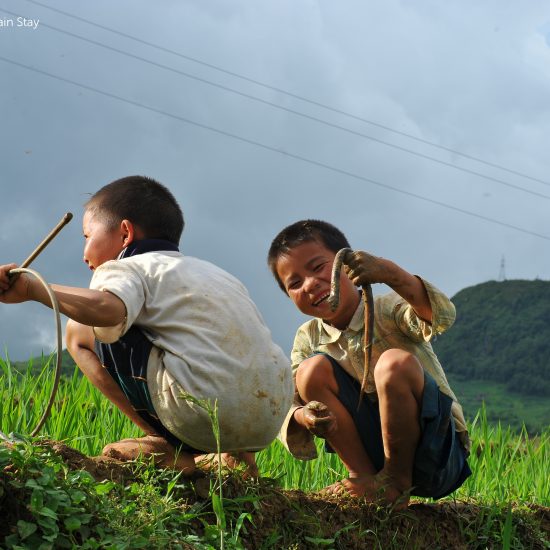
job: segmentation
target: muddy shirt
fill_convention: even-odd
[[[425,280],[421,279],[427,291],[432,310],[432,323],[428,322],[419,317],[411,306],[400,296],[394,292],[374,297],[374,330],[371,369],[375,366],[378,359],[383,352],[389,349],[396,348],[408,351],[417,357],[423,367],[435,380],[440,390],[453,399],[452,412],[455,422],[455,426],[462,443],[468,450],[470,445],[462,409],[449,385],[441,365],[429,342],[433,337],[444,332],[455,322],[455,309],[452,303],[442,292]],[[347,328],[342,331],[325,323],[320,319],[313,319],[303,324],[297,331],[291,355],[292,368],[294,373],[300,364],[315,352],[323,352],[333,357],[347,373],[360,382],[362,382],[365,364],[364,351],[364,304],[362,299]],[[304,429],[294,430],[292,416],[297,408],[304,404],[296,392],[294,404],[286,418],[281,431],[281,439],[290,452],[299,458],[306,459],[316,458],[316,452],[312,435]],[[367,376],[366,387],[367,397],[376,402],[376,391],[372,369]]]
[[[196,448],[213,451],[217,448],[207,412],[198,404],[184,398],[185,393],[202,400],[208,400],[212,406],[217,402],[222,449],[226,451],[255,450],[266,447],[276,436],[292,401],[292,375],[289,362],[282,350],[272,342],[270,333],[244,286],[234,277],[210,263],[175,252],[152,252],[108,262],[95,269],[90,288],[108,291],[119,297],[126,305],[127,317],[121,325],[113,327],[94,327],[96,339],[106,343],[113,343],[133,325],[138,326],[154,346],[148,361],[147,381],[154,407],[162,424],[181,440]]]

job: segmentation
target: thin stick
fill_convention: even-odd
[[[19,267],[24,268],[28,267],[34,260],[44,249],[56,236],[60,232],[62,228],[70,222],[73,217],[73,213],[67,212],[64,216],[60,222],[56,226],[45,238]]]

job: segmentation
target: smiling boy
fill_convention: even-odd
[[[68,348],[79,368],[104,395],[146,433],[145,437],[128,439],[107,445],[102,454],[126,460],[152,454],[159,465],[193,473],[197,456],[218,450],[208,413],[184,397],[184,393],[217,405],[221,447],[231,465],[241,460],[253,476],[257,473],[253,451],[266,447],[277,434],[292,401],[292,380],[290,366],[283,352],[273,342],[269,331],[243,285],[231,275],[210,263],[178,252],[178,244],[184,224],[181,209],[169,190],[151,178],[132,176],[105,185],[87,201],[83,218],[84,260],[93,273],[90,288],[51,285],[63,313],[69,317],[66,339]],[[48,296],[40,283],[26,274],[11,280],[9,272],[16,264],[0,265],[0,303],[16,303],[32,300],[50,306]]]
[[[301,312],[314,318],[301,326],[297,331],[291,355],[295,379],[295,402],[283,426],[281,437],[288,449],[301,460],[317,457],[312,435],[325,438],[328,452],[336,452],[350,473],[347,478],[325,489],[328,494],[345,491],[355,496],[401,508],[406,507],[410,494],[440,498],[456,490],[471,473],[466,460],[469,441],[462,410],[449,386],[442,368],[429,342],[433,336],[441,333],[451,326],[455,317],[454,307],[447,297],[425,280],[410,274],[393,262],[360,251],[354,252],[341,274],[340,304],[334,312],[328,302],[334,256],[340,249],[350,247],[346,237],[335,226],[319,220],[302,220],[283,229],[273,240],[268,255],[268,264],[279,285]],[[385,283],[393,290],[390,294],[375,297],[372,360],[373,370],[367,374],[364,399],[360,382],[364,373],[364,307],[357,286],[373,283]],[[321,418],[305,405],[313,401],[322,402],[328,409],[327,414]]]

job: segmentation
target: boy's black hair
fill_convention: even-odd
[[[316,241],[321,243],[328,249],[336,253],[342,248],[351,247],[345,235],[336,227],[328,222],[312,219],[306,219],[294,223],[284,228],[273,240],[270,247],[267,260],[268,265],[280,288],[286,293],[287,292],[277,272],[276,266],[278,258],[293,248],[307,242]]]
[[[127,219],[142,230],[146,238],[167,240],[177,245],[184,227],[184,221],[181,209],[172,193],[164,186],[152,178],[141,176],[129,176],[114,181],[104,186],[91,197],[84,205],[85,210],[98,217],[110,228],[116,227],[122,220]]]

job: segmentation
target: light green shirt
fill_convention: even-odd
[[[366,381],[366,391],[369,398],[376,401],[376,389],[372,370],[383,352],[390,349],[402,349],[410,352],[418,359],[423,367],[435,380],[440,390],[453,399],[452,410],[456,429],[465,448],[469,449],[470,443],[462,409],[449,385],[441,365],[430,343],[432,338],[448,329],[455,321],[455,307],[445,294],[425,280],[421,279],[427,291],[432,310],[432,324],[419,317],[411,306],[398,293],[393,292],[374,298],[374,331],[371,366]],[[309,321],[300,326],[296,334],[291,355],[292,368],[295,376],[298,366],[315,352],[323,352],[334,358],[346,372],[358,381],[362,381],[365,366],[364,349],[364,304],[362,299],[347,328],[342,331],[316,318]],[[317,453],[313,441],[313,436],[305,430],[288,430],[293,415],[296,409],[304,404],[296,392],[293,406],[284,422],[280,436],[282,441],[292,454],[301,459],[315,458]]]

